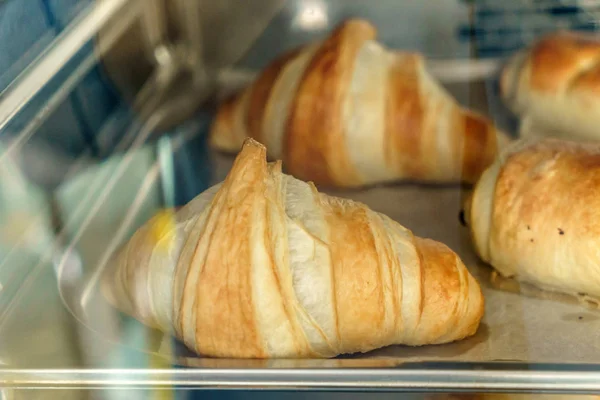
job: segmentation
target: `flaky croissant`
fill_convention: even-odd
[[[569,142],[556,139],[520,141],[484,173],[467,202],[466,215],[476,249],[482,259],[493,266],[501,275],[518,279],[544,289],[600,299],[600,162],[600,145]]]
[[[364,352],[392,344],[421,345],[454,341],[475,333],[482,315],[484,300],[479,286],[455,253],[441,243],[417,237],[397,223],[359,203],[321,194],[313,186],[281,173],[281,162],[267,164],[265,147],[250,139],[243,147],[225,181],[200,195],[173,216],[172,222],[162,214],[143,226],[115,256],[103,280],[103,291],[110,303],[148,325],[173,333],[191,349],[202,355],[233,358],[304,357],[329,357],[344,353]]]
[[[576,139],[600,139],[600,53],[600,39],[583,33],[561,31],[543,37],[528,48],[520,51],[511,58],[503,71],[501,78],[501,94],[507,106],[521,118],[521,136],[552,136]]]
[[[425,70],[422,57],[418,54],[389,51],[376,41],[376,29],[365,21],[351,20],[342,24],[327,38],[286,54],[271,63],[251,86],[222,104],[211,129],[210,140],[213,146],[224,151],[237,152],[245,138],[250,137],[266,145],[270,157],[283,160],[285,170],[297,178],[326,186],[353,187],[397,180],[414,180],[434,182],[474,182],[495,157],[498,141],[507,142],[506,136],[497,132],[492,123],[480,115],[462,108]]]

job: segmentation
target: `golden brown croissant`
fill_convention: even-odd
[[[313,186],[281,173],[281,162],[267,164],[265,147],[250,139],[243,147],[225,181],[200,195],[175,214],[173,222],[164,224],[164,216],[155,217],[139,230],[116,256],[104,279],[103,290],[110,303],[148,325],[173,333],[191,349],[206,356],[244,358],[299,357],[329,357],[344,353],[364,352],[392,344],[422,345],[454,341],[475,333],[483,313],[483,297],[479,286],[455,253],[441,243],[416,237],[401,225],[359,203],[321,194]]]
[[[523,136],[534,135],[543,135],[567,138],[600,139],[600,56],[600,39],[581,33],[561,31],[545,36],[528,48],[519,52],[512,57],[503,71],[501,79],[501,94],[506,103],[521,119],[521,132]]]
[[[491,122],[476,113],[464,109],[425,71],[423,58],[419,54],[391,52],[377,42],[375,27],[361,20],[351,20],[342,24],[326,39],[291,52],[272,62],[251,86],[222,105],[211,130],[210,141],[219,150],[237,152],[246,137],[251,137],[266,145],[270,157],[283,160],[285,169],[295,177],[321,185],[351,187],[398,180],[417,180],[435,182],[474,182],[483,170],[493,161],[497,146],[497,132]],[[506,137],[500,133],[498,140],[506,141]]]
[[[600,145],[595,145],[562,141],[557,139],[547,139],[539,141],[525,141],[518,143],[485,172],[476,186],[467,206],[467,219],[477,251],[482,259],[490,264],[504,276],[511,277],[533,284],[543,289],[600,298],[600,178]]]

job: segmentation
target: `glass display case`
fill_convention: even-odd
[[[249,84],[277,56],[300,45],[322,39],[344,20],[359,17],[371,21],[378,31],[378,40],[389,48],[423,53],[427,69],[461,105],[484,114],[510,137],[518,137],[518,120],[503,104],[498,90],[500,71],[509,56],[546,33],[561,29],[595,31],[599,15],[595,2],[510,0],[504,2],[444,0],[432,2],[344,0],[140,0],[30,1],[0,0],[0,345],[0,387],[2,399],[39,398],[153,398],[321,396],[310,391],[341,391],[344,397],[370,395],[363,392],[401,392],[408,398],[478,398],[498,392],[587,397],[600,391],[600,314],[595,303],[585,304],[575,298],[548,293],[501,278],[477,256],[467,230],[458,222],[467,189],[464,185],[425,185],[404,183],[355,189],[323,188],[326,193],[357,200],[401,223],[418,235],[441,241],[457,253],[481,286],[485,299],[485,315],[475,335],[453,343],[418,347],[390,346],[370,352],[325,359],[223,359],[197,356],[169,334],[161,333],[114,309],[99,290],[99,281],[113,252],[160,209],[183,206],[209,187],[225,179],[235,158],[212,149],[206,138],[221,100]]]

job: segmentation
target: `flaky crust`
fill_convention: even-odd
[[[553,139],[521,143],[484,173],[472,196],[469,211],[469,224],[478,253],[504,276],[513,277],[545,289],[600,298],[600,254],[598,250],[600,231],[600,145],[569,142]]]
[[[465,110],[426,72],[422,58],[419,54],[391,52],[376,42],[376,29],[364,20],[349,20],[334,30],[330,36],[319,42],[312,43],[282,56],[269,65],[250,87],[222,104],[210,133],[212,146],[225,151],[238,151],[245,137],[251,137],[266,145],[271,157],[283,160],[284,166],[295,177],[322,185],[352,187],[396,180],[414,180],[436,182],[474,182],[493,160],[500,141],[503,145],[508,139],[496,130],[490,121],[476,113]]]
[[[589,139],[599,139],[600,135],[597,127],[600,122],[600,40],[596,37],[587,34],[564,31],[560,31],[543,37],[529,48],[521,51],[514,55],[503,70],[501,78],[501,94],[507,105],[522,118],[522,135],[546,135],[562,137]]]
[[[416,237],[401,225],[359,203],[322,194],[312,185],[282,174],[280,163],[266,164],[266,148],[249,138],[238,156],[230,173],[221,185],[202,194],[174,215],[172,225],[157,224],[156,218],[140,229],[114,258],[102,285],[107,299],[117,307],[148,324],[173,333],[191,349],[202,355],[238,358],[272,358],[329,357],[345,353],[364,352],[392,344],[420,345],[450,342],[471,335],[476,331],[483,313],[484,303],[480,288],[456,254],[441,243]]]

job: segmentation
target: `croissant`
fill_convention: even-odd
[[[466,205],[466,218],[477,252],[482,259],[493,266],[502,276],[515,278],[543,289],[577,295],[581,297],[600,298],[600,223],[600,145],[570,142],[554,139],[520,141],[511,148],[482,175]]]
[[[507,137],[498,133],[492,123],[480,115],[462,108],[425,70],[422,57],[418,54],[391,52],[375,41],[377,32],[372,25],[362,20],[350,20],[340,25],[328,38],[287,53],[270,64],[251,86],[222,104],[211,128],[210,143],[220,151],[237,152],[246,137],[251,137],[266,145],[271,158],[282,160],[287,172],[298,178],[324,186],[354,187],[398,180],[415,180],[433,182],[474,182],[495,157],[499,139],[503,144]]]
[[[600,139],[600,70],[600,39],[580,33],[561,31],[543,37],[529,48],[517,52],[508,62],[502,73],[500,84],[501,95],[507,105],[513,112],[521,117],[521,136],[551,136],[578,139]]]
[[[408,230],[385,216],[372,211],[362,204],[321,194],[313,186],[282,173],[280,162],[267,164],[265,147],[250,139],[243,147],[225,181],[201,194],[173,215],[171,220],[161,213],[138,230],[130,240],[113,258],[103,280],[103,291],[109,303],[149,325],[174,334],[190,349],[207,356],[239,358],[276,358],[329,357],[344,353],[364,352],[392,344],[420,345],[450,342],[474,334],[483,315],[484,300],[479,286],[455,253],[441,243],[416,237]]]

